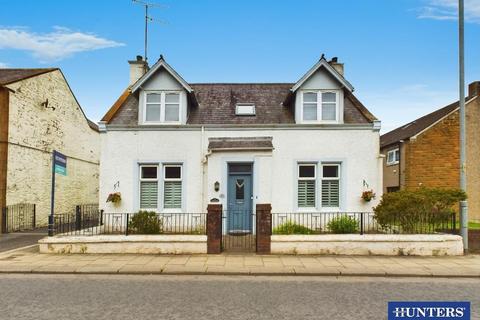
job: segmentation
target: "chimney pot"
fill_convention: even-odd
[[[468,85],[468,95],[469,97],[478,96],[480,95],[480,81],[476,81],[471,83]]]
[[[132,60],[128,61],[128,62],[130,66],[130,74],[129,85],[133,84],[145,74],[148,70],[148,62],[144,61],[142,56],[138,55],[137,54],[136,59],[137,60]]]
[[[344,76],[344,64],[338,62],[338,57],[333,57],[329,62],[329,63],[337,72],[343,76]]]

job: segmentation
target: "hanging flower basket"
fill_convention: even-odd
[[[107,198],[106,202],[111,202],[115,204],[119,203],[121,200],[121,193],[119,192],[113,192],[115,193],[110,193]]]
[[[373,199],[374,199],[376,195],[373,191],[374,190],[367,190],[363,192],[361,197],[365,202],[369,202]]]

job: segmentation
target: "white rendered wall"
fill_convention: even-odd
[[[101,134],[102,146],[100,185],[100,202],[107,212],[134,212],[139,209],[138,174],[138,163],[183,163],[183,200],[182,211],[187,212],[205,212],[206,206],[210,199],[217,198],[226,205],[227,165],[228,161],[242,161],[254,163],[253,189],[254,193],[254,204],[271,202],[274,212],[297,212],[296,198],[297,163],[306,161],[311,162],[341,162],[341,180],[340,211],[371,211],[381,196],[381,161],[379,161],[379,133],[370,129],[275,129],[254,130],[236,129],[223,130],[206,128],[203,140],[200,128],[189,129],[173,128],[167,130],[111,131]],[[209,137],[255,137],[268,136],[273,137],[274,151],[244,152],[214,152],[208,156],[205,166],[202,165],[203,154],[201,150],[207,150]],[[365,204],[360,197],[365,188],[364,181],[377,193],[377,199]],[[122,203],[117,207],[105,203],[107,194],[119,190],[122,194]],[[220,182],[220,191],[215,193],[213,185],[216,181]],[[159,188],[159,204],[162,202],[161,182]],[[317,208],[317,211],[333,211],[329,209]],[[113,189],[115,184],[119,185],[118,190]]]

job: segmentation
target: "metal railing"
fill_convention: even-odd
[[[408,220],[400,214],[380,223],[375,217],[374,212],[297,212],[295,213],[272,213],[272,234],[376,234],[423,234],[446,233],[456,233],[456,215],[454,212],[446,215],[432,215],[425,217],[419,217],[414,221]]]
[[[72,214],[54,214],[54,235],[131,235],[135,234],[139,235],[156,234],[189,234],[202,235],[206,234],[206,213],[106,213],[101,210],[93,210]]]
[[[1,229],[2,233],[17,232],[22,231],[31,230],[35,229],[36,225],[36,205],[29,203],[18,203],[20,204],[9,205],[3,208],[2,209],[2,222]]]

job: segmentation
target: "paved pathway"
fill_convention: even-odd
[[[480,255],[473,255],[457,257],[386,257],[372,256],[358,257],[336,256],[300,256],[278,255],[134,255],[100,254],[72,254],[68,255],[42,254],[29,250],[0,254],[0,273],[41,273],[140,274],[210,274],[275,275],[328,275],[337,276],[341,275],[356,276],[413,276],[464,277],[480,277]]]
[[[45,229],[39,229],[39,230],[28,232],[20,232],[12,233],[0,234],[0,252],[2,252],[22,247],[36,244],[38,241],[46,236],[47,230]]]

